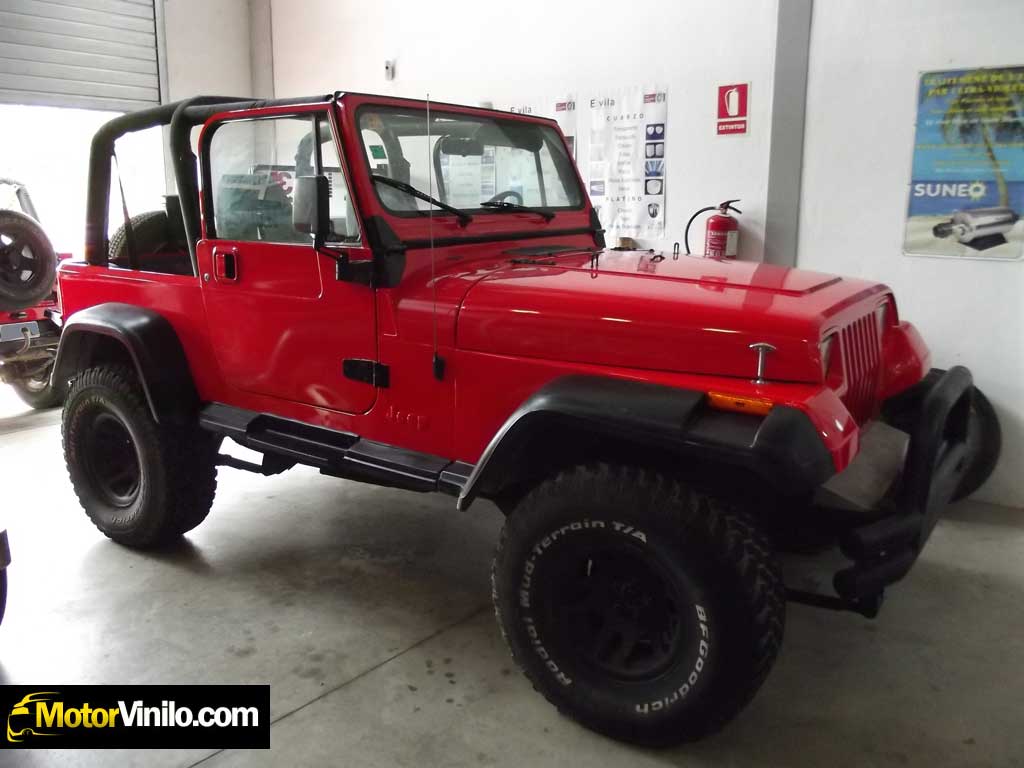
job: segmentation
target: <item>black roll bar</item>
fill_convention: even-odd
[[[169,126],[169,142],[177,192],[181,205],[183,220],[194,273],[198,274],[196,248],[200,233],[199,194],[196,157],[191,148],[191,130],[219,112],[282,106],[298,106],[332,101],[335,93],[295,99],[258,100],[244,97],[199,96],[121,115],[107,122],[96,132],[91,145],[86,211],[85,260],[89,265],[104,266],[108,265],[108,217],[111,176],[111,160],[116,140],[126,134],[161,126]]]

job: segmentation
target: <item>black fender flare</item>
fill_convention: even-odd
[[[771,483],[790,492],[812,490],[836,473],[834,462],[808,415],[796,408],[775,405],[766,417],[710,409],[705,392],[630,380],[596,376],[570,375],[545,384],[512,414],[490,441],[463,487],[456,507],[465,511],[484,488],[502,476],[515,471],[514,462],[520,448],[535,436],[538,430],[577,424],[592,434],[628,439],[683,454],[698,454],[703,459],[751,469]]]
[[[182,422],[197,412],[199,399],[184,350],[174,328],[164,316],[150,309],[123,303],[112,302],[92,306],[74,313],[64,324],[52,374],[52,382],[66,381],[88,366],[97,340],[101,338],[112,339],[124,347],[135,368],[153,417],[158,422]]]

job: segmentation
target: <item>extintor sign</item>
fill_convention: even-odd
[[[741,83],[739,84],[723,85],[718,87],[717,114],[717,135],[731,135],[746,134],[748,130],[749,83]]]

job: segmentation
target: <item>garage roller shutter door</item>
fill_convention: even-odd
[[[160,101],[154,0],[0,0],[0,102],[128,111],[156,104]]]

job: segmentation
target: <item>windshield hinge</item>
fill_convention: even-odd
[[[374,269],[374,264],[372,260],[364,260],[352,261],[348,254],[342,254],[336,261],[336,277],[337,281],[350,282],[373,287]]]

